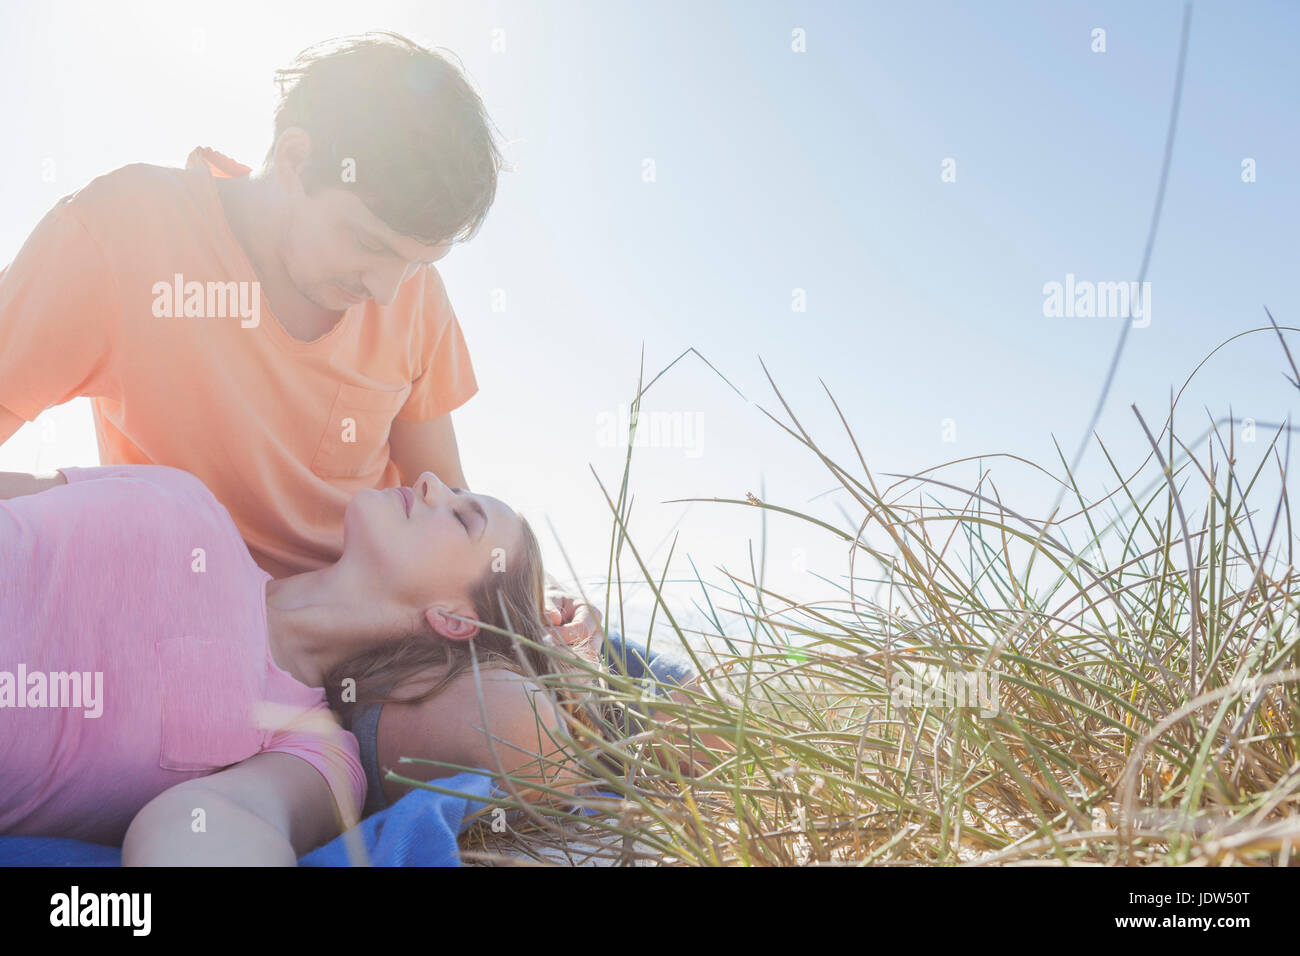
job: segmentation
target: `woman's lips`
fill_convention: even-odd
[[[414,502],[414,493],[410,488],[404,487],[399,487],[395,489],[402,498],[405,510],[408,517],[410,516]]]

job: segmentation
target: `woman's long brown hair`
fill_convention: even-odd
[[[581,669],[558,655],[548,655],[509,636],[482,628],[470,641],[450,641],[429,629],[353,655],[330,670],[324,681],[328,702],[349,729],[354,716],[370,705],[393,702],[412,703],[434,696],[471,666],[476,655],[480,667],[503,667],[519,673],[582,675]],[[530,525],[520,516],[522,530],[520,552],[509,557],[502,571],[488,570],[470,595],[476,616],[483,623],[520,636],[536,643],[546,643],[549,635],[544,618],[545,581],[539,545]],[[392,691],[409,679],[441,672],[442,676],[426,691],[396,697]],[[591,725],[591,720],[568,694],[560,694],[560,703],[575,718]],[[343,700],[344,681],[353,680],[353,700]]]

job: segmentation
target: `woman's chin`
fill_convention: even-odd
[[[349,550],[349,543],[364,538],[380,539],[377,519],[381,517],[377,510],[384,503],[382,499],[384,493],[375,489],[363,489],[352,496],[345,508],[343,526],[343,540],[345,552]]]

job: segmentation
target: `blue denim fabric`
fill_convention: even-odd
[[[663,651],[656,647],[652,654],[643,642],[626,638],[615,632],[609,632],[604,643],[604,655],[609,666],[636,680],[644,679],[648,676],[661,683],[671,683],[684,684],[696,675],[692,663],[681,652]]]

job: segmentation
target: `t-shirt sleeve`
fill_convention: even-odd
[[[29,422],[46,409],[80,396],[118,398],[110,362],[117,319],[116,284],[99,245],[65,198],[43,218],[7,269],[0,273],[0,404]]]
[[[478,388],[465,339],[441,278],[433,267],[428,267],[422,304],[421,326],[424,332],[421,353],[421,373],[413,382],[411,393],[396,418],[403,421],[424,421],[442,416],[461,406],[477,392]]]
[[[269,741],[262,751],[292,754],[312,765],[322,776],[329,787],[345,830],[359,822],[366,795],[366,780],[356,737],[337,723],[327,705],[323,703],[295,718],[290,726],[272,732]]]

